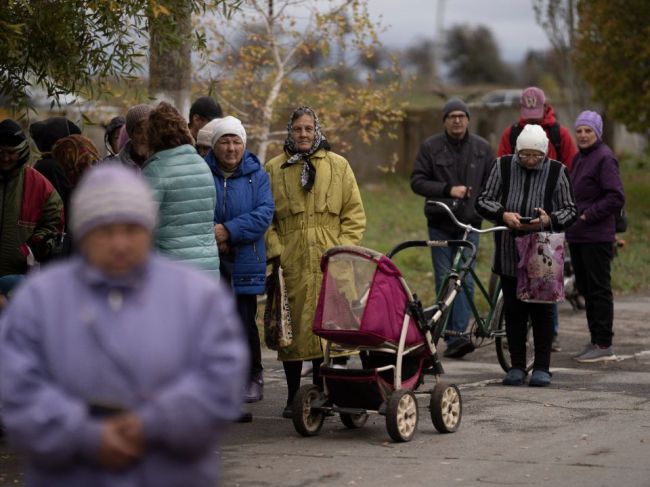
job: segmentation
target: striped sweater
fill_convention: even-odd
[[[541,207],[549,214],[551,222],[550,231],[557,232],[569,227],[577,218],[577,211],[574,200],[572,188],[565,168],[560,162],[546,158],[531,170],[523,167],[515,155],[500,157],[493,166],[487,181],[476,202],[476,210],[482,217],[499,225],[503,225],[503,213],[508,212],[517,212],[522,216],[538,217],[533,208]],[[529,232],[514,231],[495,233],[495,251],[493,265],[493,271],[497,274],[516,277],[518,257],[514,238]]]

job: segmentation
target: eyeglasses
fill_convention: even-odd
[[[521,152],[517,154],[520,159],[534,160],[538,160],[537,161],[541,160],[545,157],[544,154],[528,153],[523,153]]]
[[[461,121],[467,118],[468,117],[464,114],[458,114],[454,115],[449,115],[446,117],[452,120],[457,120]]]

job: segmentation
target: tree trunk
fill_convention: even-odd
[[[174,6],[169,15],[160,15],[150,18],[149,26],[150,42],[149,71],[149,95],[158,101],[166,101],[175,106],[183,117],[189,117],[191,86],[191,40],[192,36],[191,13],[189,2],[173,2]]]

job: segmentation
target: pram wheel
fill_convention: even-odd
[[[293,401],[293,415],[292,419],[296,431],[303,436],[314,436],[318,434],[323,424],[325,415],[322,410],[313,410],[311,405],[315,402],[321,402],[322,397],[322,393],[319,387],[315,385],[304,385],[298,391]]]
[[[389,397],[386,412],[386,424],[387,430],[391,438],[397,442],[406,442],[411,440],[417,428],[418,422],[418,412],[417,401],[414,394],[410,390],[400,389],[393,392]]]
[[[446,384],[441,382],[436,385],[431,393],[430,406],[430,413],[433,424],[436,430],[441,433],[450,433],[456,431],[460,425],[462,414],[462,401],[459,389],[453,384]]]
[[[360,428],[364,426],[368,418],[368,414],[353,414],[341,413],[340,418],[342,422],[347,428],[351,429],[355,429]]]

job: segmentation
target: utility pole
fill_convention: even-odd
[[[446,0],[437,0],[437,4],[435,24],[434,54],[435,80],[440,87],[442,84],[442,62],[444,55],[444,15],[446,3]]]

